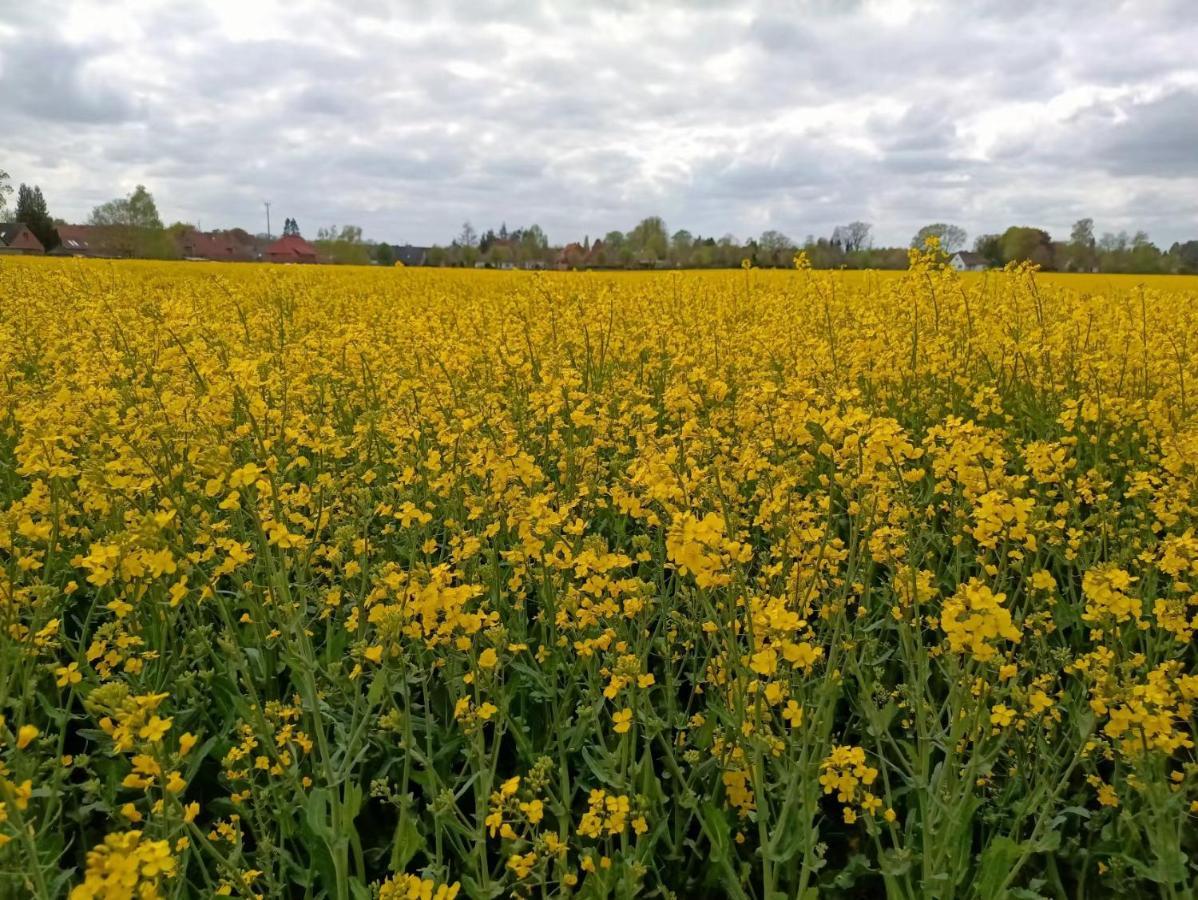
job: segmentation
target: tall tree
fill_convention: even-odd
[[[1094,223],[1092,218],[1084,218],[1077,221],[1073,226],[1068,247],[1069,267],[1075,271],[1090,272],[1097,266],[1096,242],[1093,227]]]
[[[986,258],[990,265],[998,267],[1002,266],[1004,262],[1002,257],[1001,236],[997,234],[981,234],[974,241],[974,252]]]
[[[1162,267],[1162,255],[1160,249],[1152,243],[1147,233],[1143,231],[1137,231],[1133,237],[1129,257],[1129,271],[1138,274],[1150,274],[1159,272]]]
[[[347,225],[339,228],[335,225],[319,228],[314,245],[322,257],[335,264],[369,265],[371,258],[371,248],[361,240],[362,230],[359,226]]]
[[[1050,235],[1042,229],[1031,227],[1012,226],[1005,231],[1000,239],[1002,258],[1004,263],[1029,261],[1044,268],[1051,268],[1054,262],[1053,247]]]
[[[677,231],[672,235],[670,245],[670,258],[673,263],[680,265],[686,265],[690,260],[695,240],[688,230],[682,229]]]
[[[128,197],[114,199],[98,206],[93,210],[89,219],[89,224],[100,226],[122,226],[162,231],[163,225],[152,196],[143,185],[137,185],[135,190]]]
[[[143,185],[138,184],[128,200],[131,219],[134,226],[154,230],[161,230],[163,225],[153,198]]]
[[[757,256],[759,264],[768,266],[789,265],[795,249],[794,244],[789,237],[779,231],[771,229],[763,232],[757,242]]]
[[[665,222],[660,216],[650,216],[642,220],[628,236],[629,243],[634,252],[640,259],[654,262],[666,258],[669,244],[669,237]]]
[[[1198,272],[1198,239],[1188,241],[1175,243],[1171,249],[1171,254],[1175,255],[1178,261],[1180,271],[1193,274]]]
[[[165,231],[152,196],[143,185],[139,185],[129,196],[108,201],[93,209],[88,223],[106,229],[105,243],[113,253],[119,255],[154,258],[169,258],[177,255],[178,249],[176,243]]]
[[[845,253],[850,253],[867,248],[871,242],[870,235],[872,224],[860,221],[855,221],[843,226],[837,226],[834,231],[832,240],[843,248]]]
[[[533,224],[513,234],[515,240],[515,234],[519,233],[519,244],[517,252],[518,257],[517,261],[522,263],[543,262],[548,250],[548,237],[538,224]]]
[[[9,183],[10,177],[6,171],[0,169],[0,221],[6,220],[7,198],[14,191]]]
[[[15,220],[24,224],[29,228],[43,245],[47,251],[52,249],[59,243],[56,230],[40,187],[21,184],[18,193],[18,198],[15,215]]]
[[[951,255],[964,246],[967,238],[966,231],[958,226],[946,223],[934,223],[922,227],[911,240],[911,248],[922,249],[925,245],[928,238],[935,237],[939,239],[940,247],[944,252]]]

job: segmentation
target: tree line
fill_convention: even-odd
[[[732,234],[702,236],[683,229],[670,232],[662,216],[648,216],[627,231],[612,230],[592,241],[589,235],[564,247],[551,245],[546,232],[537,224],[511,229],[505,223],[481,233],[468,221],[448,244],[429,247],[423,261],[434,266],[637,268],[666,267],[703,268],[734,267],[747,262],[760,267],[789,267],[801,249],[815,268],[905,269],[909,247],[921,247],[934,236],[948,255],[966,248],[968,235],[960,226],[941,222],[923,226],[906,246],[875,247],[872,224],[857,220],[835,228],[826,236],[807,235],[801,243],[773,228],[743,242]],[[1096,234],[1094,219],[1084,217],[1074,224],[1068,240],[1054,240],[1045,229],[1015,225],[1002,232],[978,235],[971,250],[992,268],[1027,261],[1047,270],[1146,274],[1198,273],[1198,239],[1173,243],[1167,250],[1155,245],[1144,231]],[[168,259],[180,256],[181,236],[195,226],[180,221],[164,227],[152,194],[140,184],[129,195],[104,202],[93,209],[87,223],[104,231],[106,251],[122,256]],[[397,258],[397,246],[365,239],[360,226],[320,226],[312,242],[321,258],[332,263],[393,265]],[[24,222],[49,252],[59,244],[57,226],[63,222],[51,216],[40,186],[20,184],[11,216],[7,203],[14,192],[7,174],[0,169],[0,220]],[[241,242],[261,245],[272,236],[231,229]],[[294,217],[285,220],[284,235],[301,235]]]
[[[809,235],[800,243],[774,228],[743,242],[733,235],[702,236],[683,229],[671,233],[661,217],[651,215],[626,232],[612,230],[593,241],[587,235],[576,245],[580,252],[573,256],[549,245],[538,225],[509,233],[505,226],[479,234],[468,221],[450,244],[432,247],[427,260],[432,265],[494,266],[538,264],[574,267],[624,268],[667,267],[700,268],[735,267],[747,262],[760,267],[790,267],[797,252],[803,251],[815,268],[906,269],[909,248],[923,248],[929,238],[936,238],[942,250],[951,255],[968,247],[966,230],[950,223],[934,223],[921,227],[906,246],[874,246],[872,224],[858,220],[834,228],[828,236]],[[1013,226],[1000,233],[979,235],[971,249],[988,266],[1001,267],[1010,263],[1033,262],[1045,270],[1150,274],[1157,273],[1198,273],[1198,240],[1175,243],[1166,250],[1154,245],[1144,231],[1108,233],[1096,238],[1092,218],[1076,222],[1067,241],[1055,241],[1048,232],[1035,227]]]
[[[1130,236],[1125,230],[1117,233],[1107,232],[1096,238],[1093,218],[1083,218],[1074,223],[1068,241],[1056,241],[1043,229],[1032,227],[1012,227],[1000,234],[984,234],[975,239],[974,250],[992,265],[1003,265],[1010,262],[1030,261],[1048,270],[1086,272],[1149,274],[1198,273],[1198,240],[1175,242],[1166,250],[1153,243],[1145,231],[1137,231]]]

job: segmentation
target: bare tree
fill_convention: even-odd
[[[935,237],[939,239],[940,247],[945,253],[952,254],[964,246],[967,239],[967,234],[965,230],[955,225],[944,223],[935,223],[922,227],[911,240],[911,247],[922,250],[928,238]]]
[[[870,232],[873,225],[860,221],[855,221],[843,226],[837,226],[833,234],[832,240],[843,248],[844,252],[848,253],[868,248],[871,243]]]

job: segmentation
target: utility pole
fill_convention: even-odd
[[[270,211],[271,203],[270,201],[264,201],[264,205],[266,214],[267,232],[267,239],[270,240],[271,236]]]

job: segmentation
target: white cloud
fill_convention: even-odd
[[[293,215],[310,232],[321,224],[353,222],[382,240],[447,241],[467,217],[479,227],[539,223],[559,242],[624,227],[651,213],[696,233],[750,235],[772,227],[801,239],[853,218],[872,219],[879,241],[904,242],[926,220],[956,221],[975,234],[1015,224],[1041,225],[1062,236],[1076,217],[1094,215],[1099,230],[1144,227],[1161,243],[1198,235],[1194,209],[1176,198],[1198,196],[1198,64],[1192,50],[1198,31],[1187,0],[1082,0],[1050,7],[1027,0],[795,0],[770,3],[633,0],[590,6],[551,0],[482,0],[472,3],[304,0],[228,0],[182,5],[164,0],[128,0],[118,10],[103,0],[63,0],[52,15],[0,10],[0,165],[18,181],[41,183],[55,214],[82,220],[93,205],[145,182],[166,217],[260,228],[262,199],[270,198],[276,218]]]

